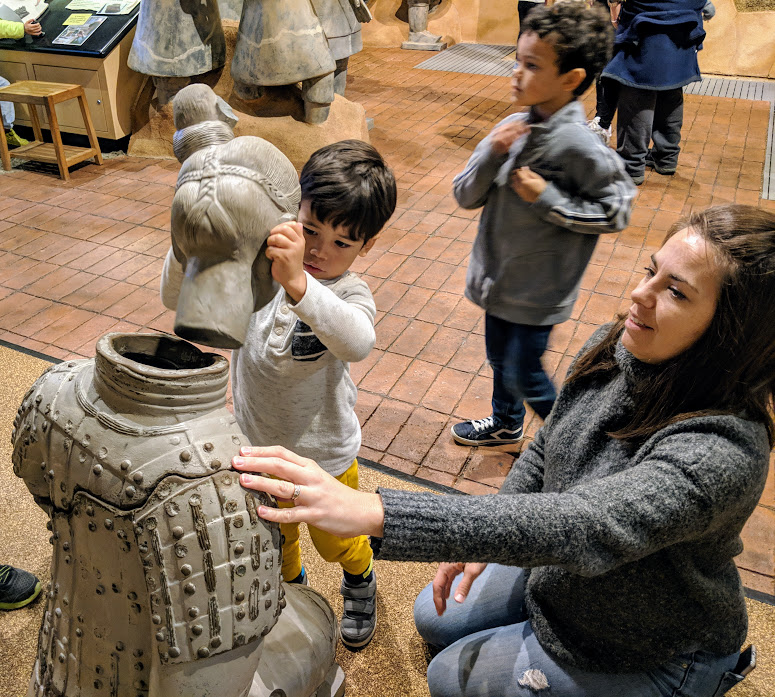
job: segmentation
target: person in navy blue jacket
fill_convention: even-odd
[[[713,5],[705,0],[627,0],[622,4],[612,59],[602,73],[603,77],[615,80],[621,84],[617,130],[617,151],[623,159],[628,173],[637,185],[644,181],[645,166],[651,167],[661,174],[670,175],[675,173],[678,159],[683,118],[683,86],[701,79],[697,56],[705,36],[703,16],[709,19],[715,12]]]

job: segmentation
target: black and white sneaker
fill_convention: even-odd
[[[352,651],[357,651],[365,647],[373,638],[376,628],[377,617],[376,608],[376,575],[372,569],[370,580],[357,584],[351,584],[346,579],[342,580],[340,591],[344,601],[344,609],[340,624],[340,635],[343,645]]]
[[[457,443],[474,446],[490,446],[515,444],[521,441],[523,436],[523,430],[521,426],[509,428],[493,415],[483,419],[462,422],[452,426],[451,431],[454,439]]]

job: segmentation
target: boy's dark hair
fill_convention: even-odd
[[[549,6],[538,6],[530,12],[526,19],[523,34],[535,33],[541,40],[545,40],[553,46],[558,58],[557,62],[559,73],[563,74],[577,68],[583,68],[586,72],[586,77],[574,91],[574,95],[581,96],[597,78],[611,58],[613,46],[614,34],[609,15],[597,6],[587,7],[586,3],[577,1],[565,1]]]
[[[378,234],[395,210],[397,194],[396,184],[393,174],[377,150],[369,144],[359,140],[352,139],[334,143],[323,147],[314,152],[303,168],[300,176],[301,198],[310,202],[311,211],[321,223],[326,223],[335,227],[346,226],[352,240],[361,240],[365,243]]]
[[[775,400],[775,314],[773,307],[775,292],[775,214],[752,206],[729,204],[694,213],[676,223],[667,234],[666,240],[682,229],[688,228],[705,239],[724,274],[716,310],[709,326],[701,337],[685,351],[662,364],[661,369],[636,386],[633,398],[634,408],[626,423],[610,436],[638,444],[666,426],[689,418],[714,414],[732,414],[763,423],[767,429],[771,446],[775,445],[775,418],[772,411]],[[619,370],[615,357],[616,345],[623,330],[624,318],[622,314],[601,342],[578,358],[566,382],[617,374]]]

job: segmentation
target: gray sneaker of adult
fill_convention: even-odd
[[[511,445],[520,442],[523,437],[523,426],[509,428],[493,415],[491,415],[483,419],[466,421],[453,425],[451,429],[452,436],[457,443],[465,445],[482,446]]]
[[[352,651],[358,651],[367,646],[374,636],[377,621],[376,602],[376,574],[372,569],[372,577],[371,581],[356,585],[350,585],[343,579],[339,589],[344,601],[344,609],[340,624],[340,635],[343,645]]]

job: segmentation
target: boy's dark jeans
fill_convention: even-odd
[[[543,419],[547,418],[556,398],[556,392],[553,384],[545,372],[540,359],[546,348],[552,326],[537,326],[517,324],[486,314],[485,319],[485,337],[487,358],[493,370],[493,385],[492,404],[493,414],[507,426],[522,426],[525,414],[524,401]]]
[[[681,129],[683,120],[683,88],[667,90],[650,90],[621,85],[619,96],[617,131],[617,151],[624,161],[627,173],[631,176],[639,176],[644,174],[646,157],[649,152],[649,143],[653,140],[653,147],[650,152],[656,165],[670,170],[676,167],[680,150]]]

